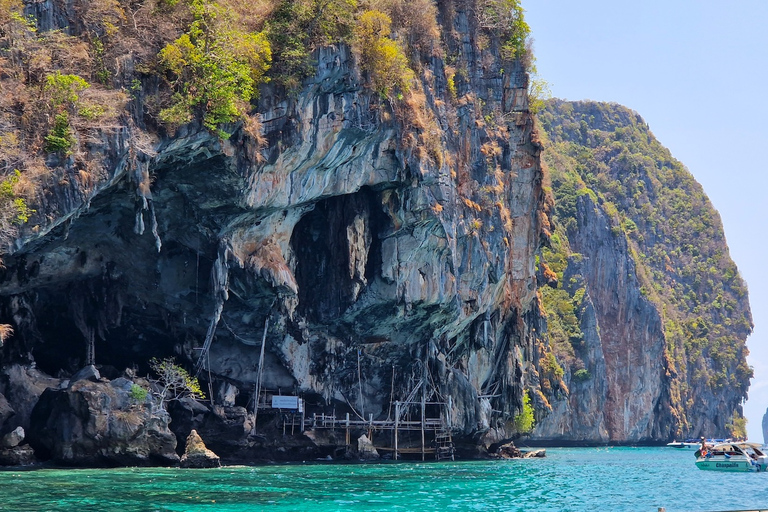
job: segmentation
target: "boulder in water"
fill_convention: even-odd
[[[212,451],[208,449],[196,430],[193,429],[187,438],[186,443],[185,452],[180,461],[180,466],[184,468],[214,468],[221,467],[220,458]]]
[[[380,458],[380,455],[374,446],[371,440],[364,434],[357,439],[358,457],[362,460],[376,460]]]
[[[509,442],[498,447],[494,454],[494,456],[498,458],[505,459],[521,458],[523,455],[521,451],[515,446],[513,442]]]

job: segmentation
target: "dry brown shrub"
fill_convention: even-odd
[[[104,37],[110,37],[116,34],[120,27],[126,20],[126,15],[124,10],[117,0],[80,0],[76,2],[75,7],[77,13],[86,30],[93,36],[101,38]]]
[[[251,0],[247,1],[237,0],[219,0],[219,3],[224,6],[234,14],[237,24],[249,31],[256,32],[261,31],[264,27],[265,23],[279,4],[281,0]]]
[[[443,133],[432,110],[428,108],[426,96],[419,82],[414,81],[412,86],[402,99],[394,103],[395,114],[400,124],[403,128],[403,136],[401,143],[404,147],[412,149],[417,158],[430,160],[435,166],[442,167],[444,160],[442,142]]]
[[[1,344],[7,339],[11,336],[12,336],[14,331],[11,325],[9,324],[0,324],[0,344]]]
[[[264,159],[261,151],[267,146],[267,141],[262,132],[262,123],[261,125],[259,114],[244,116],[242,132],[248,138],[253,142],[246,140],[246,151],[249,160],[254,163],[261,163]]]
[[[95,85],[82,91],[78,103],[78,114],[73,120],[73,126],[80,128],[108,127],[116,124],[120,115],[125,111],[125,107],[128,101],[128,97],[124,92],[108,89]]]
[[[441,33],[437,21],[437,8],[433,0],[370,0],[370,8],[379,10],[388,14],[392,20],[394,29],[399,32],[402,30],[404,38],[410,46],[417,50],[425,57],[441,55],[440,37]]]
[[[119,38],[112,38],[108,50],[108,57],[119,55],[130,54],[139,64],[153,62],[159,50],[168,43],[178,38],[191,20],[191,15],[185,2],[181,1],[172,6],[160,0],[129,1],[124,0],[122,6],[126,15],[126,30],[122,31]]]
[[[110,417],[110,423],[121,430],[125,430],[134,434],[137,433],[143,424],[143,418],[139,413],[128,410],[114,410]]]
[[[53,66],[65,73],[71,73],[86,76],[91,74],[91,57],[88,44],[75,37],[69,36],[60,31],[50,31],[41,36],[41,42],[51,51],[52,55]]]

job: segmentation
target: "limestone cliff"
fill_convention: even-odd
[[[307,413],[391,417],[391,402],[405,399],[423,379],[431,401],[452,401],[451,424],[467,436],[494,428],[502,438],[516,432],[508,421],[521,410],[525,368],[533,359],[532,341],[538,318],[534,257],[541,238],[544,196],[537,138],[526,95],[528,77],[522,61],[504,57],[498,36],[479,25],[474,2],[440,2],[438,16],[443,46],[431,52],[412,51],[418,78],[404,98],[385,98],[370,88],[348,44],[325,45],[314,52],[314,71],[295,92],[264,85],[249,122],[260,121],[258,134],[238,123],[223,127],[228,139],[194,121],[168,133],[148,115],[157,81],[147,74],[140,52],[121,55],[110,86],[134,92],[113,125],[75,131],[77,151],[47,157],[48,178],[30,204],[36,211],[12,239],[0,271],[0,316],[15,329],[3,347],[3,362],[33,363],[50,374],[68,374],[93,361],[102,369],[134,367],[146,373],[148,358],[172,355],[200,375],[223,405],[253,407],[262,339],[266,339],[261,390],[299,394],[307,400]],[[42,31],[63,27],[79,37],[83,12],[68,4],[50,1],[30,4]]]
[[[746,339],[752,328],[746,287],[728,253],[719,216],[689,172],[652,136],[645,122],[635,113],[619,105],[552,100],[540,115],[548,136],[546,158],[556,199],[556,231],[550,248],[543,250],[540,273],[560,278],[542,291],[550,343],[562,381],[552,378],[551,363],[533,378],[546,383],[538,399],[545,410],[551,405],[551,413],[540,418],[534,438],[542,441],[596,443],[658,442],[684,437],[737,435],[743,424],[741,405],[752,373],[746,362]]]

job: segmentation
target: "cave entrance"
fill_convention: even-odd
[[[381,193],[366,187],[354,194],[329,198],[321,201],[297,223],[291,238],[291,246],[295,259],[295,274],[299,290],[298,312],[311,322],[325,323],[338,319],[357,299],[370,282],[381,275],[381,233],[388,229],[390,222],[383,210]]]
[[[105,283],[99,279],[89,282],[71,283],[65,288],[44,288],[37,291],[33,308],[36,321],[35,325],[40,341],[33,346],[32,355],[38,367],[50,375],[71,374],[88,364],[88,337],[84,331],[90,331],[94,363],[107,378],[116,378],[125,368],[134,367],[143,373],[148,372],[148,360],[154,357],[162,358],[174,355],[174,346],[180,344],[183,340],[175,338],[167,327],[167,313],[155,307],[150,308],[132,301],[122,304],[121,283]]]

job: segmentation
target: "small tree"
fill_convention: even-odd
[[[237,121],[243,118],[248,109],[248,102],[258,96],[258,86],[267,81],[266,73],[271,65],[271,48],[265,33],[248,33],[238,28],[237,20],[231,11],[219,3],[200,0],[190,0],[188,4],[193,20],[187,32],[161,50],[157,56],[174,91],[171,105],[159,112],[159,118],[173,129],[189,121],[198,113],[202,113],[203,124],[209,129],[216,132],[223,138],[229,138],[228,134],[220,130],[220,125]]]
[[[415,76],[402,49],[397,42],[389,37],[391,30],[391,18],[386,14],[376,10],[369,10],[362,14],[355,29],[355,47],[360,59],[361,68],[368,73],[372,87],[383,96],[389,96],[391,92],[403,93],[408,92],[411,82]]]
[[[528,434],[532,431],[535,423],[534,412],[533,408],[531,404],[531,399],[527,391],[523,394],[523,405],[521,413],[515,416],[514,420],[514,424],[519,434],[523,435]]]
[[[159,388],[159,391],[154,390],[153,395],[160,401],[160,405],[164,410],[167,406],[167,403],[174,400],[179,400],[187,397],[198,398],[206,398],[201,389],[197,378],[192,376],[183,368],[175,363],[174,358],[167,358],[160,360],[153,358],[149,363],[152,370],[158,377],[155,379],[148,379]]]

